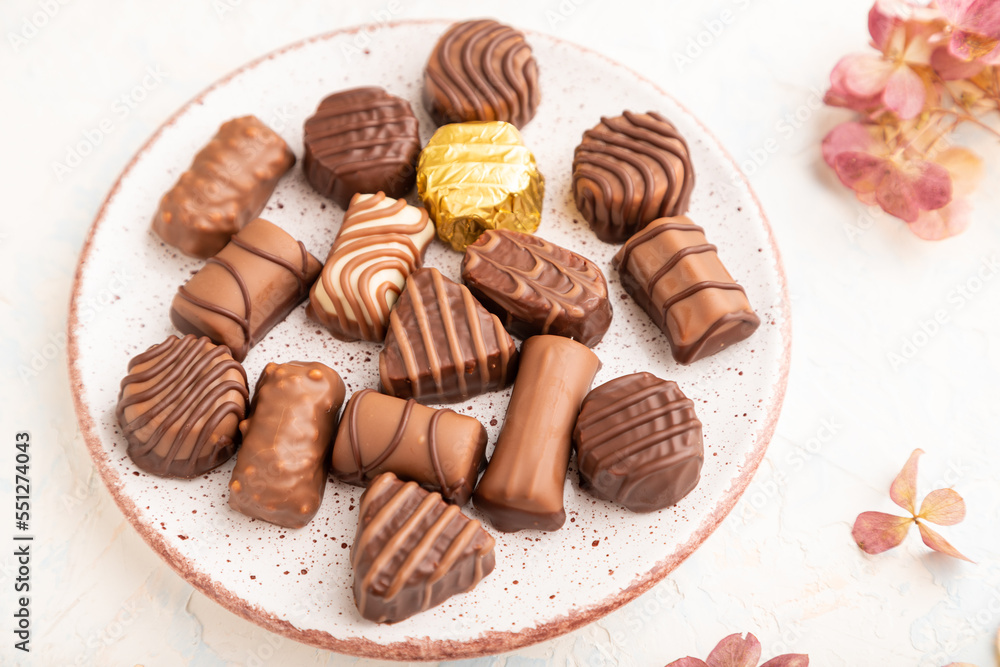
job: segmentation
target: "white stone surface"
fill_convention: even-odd
[[[301,38],[390,14],[395,18],[491,16],[596,48],[661,84],[705,122],[749,173],[782,247],[793,298],[794,348],[788,399],[769,454],[744,499],[712,537],[662,584],[629,606],[571,635],[507,656],[468,662],[475,666],[548,664],[655,665],[689,654],[703,656],[727,633],[752,630],[770,655],[786,650],[810,653],[814,665],[944,665],[955,659],[986,667],[996,663],[993,641],[1000,621],[1000,458],[996,417],[1000,388],[1000,276],[993,268],[1000,255],[999,193],[1000,151],[980,133],[964,134],[986,154],[988,167],[970,231],[946,243],[920,242],[893,219],[871,215],[841,186],[819,158],[818,141],[844,114],[817,106],[831,67],[842,54],[865,48],[867,0],[826,3],[791,0],[707,0],[703,2],[511,1],[497,4],[403,0],[342,3],[191,0],[153,5],[110,1],[7,0],[0,8],[0,92],[0,196],[0,315],[4,374],[0,393],[0,507],[13,503],[13,433],[31,430],[33,495],[32,654],[13,651],[14,548],[0,548],[0,663],[32,665],[333,665],[361,662],[294,644],[233,616],[199,594],[167,568],[128,525],[96,476],[76,429],[65,369],[64,336],[66,308],[77,252],[101,201],[133,153],[174,110],[214,80],[256,56]],[[903,547],[877,557],[863,556],[850,540],[850,523],[863,510],[893,511],[887,486],[913,447],[923,447],[921,491],[953,484],[970,506],[966,522],[943,531],[977,566],[927,553],[914,534]],[[107,117],[99,144],[62,178],[52,168],[72,147],[97,131]],[[918,346],[912,358],[894,367],[887,355],[901,352],[906,340]],[[24,32],[26,22],[46,23],[15,49],[8,36]],[[132,109],[120,99],[145,83]],[[689,47],[691,62],[677,62]],[[0,530],[5,545],[13,527]]]

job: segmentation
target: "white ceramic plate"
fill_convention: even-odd
[[[696,548],[729,512],[751,479],[773,432],[785,389],[790,343],[788,301],[778,252],[760,205],[724,150],[695,118],[654,84],[593,52],[536,32],[529,35],[541,72],[542,103],[523,135],[548,182],[540,235],[595,260],[607,274],[615,312],[612,327],[596,350],[604,364],[593,385],[643,369],[677,382],[696,405],[704,426],[706,457],[700,485],[676,507],[646,515],[634,514],[581,492],[574,466],[565,487],[567,523],[557,532],[497,533],[497,569],[473,591],[397,625],[377,625],[361,619],[353,604],[348,553],[355,530],[360,489],[330,480],[322,509],[309,527],[293,531],[246,518],[226,505],[233,461],[194,481],[164,480],[139,472],[129,459],[113,413],[119,385],[130,358],[173,333],[167,311],[176,288],[202,264],[163,245],[148,229],[157,202],[225,119],[253,113],[277,130],[302,158],[302,124],[325,94],[354,86],[379,85],[413,103],[425,142],[434,128],[420,104],[422,68],[446,21],[401,22],[381,28],[365,53],[353,52],[357,30],[341,31],[296,44],[262,58],[223,79],[180,110],[149,141],[123,173],[99,213],[81,255],[70,314],[70,367],[79,419],[94,461],[120,508],[153,549],[193,585],[234,612],[293,639],[344,653],[395,659],[466,657],[503,651],[557,636],[591,621],[626,603],[660,580]],[[617,247],[599,242],[576,210],[570,194],[571,160],[582,133],[605,115],[619,115],[624,109],[663,112],[687,136],[697,176],[690,214],[707,232],[733,276],[744,286],[763,323],[752,339],[686,368],[672,361],[665,338],[623,290],[609,262]],[[252,384],[268,361],[318,360],[336,368],[351,391],[377,386],[377,344],[337,342],[298,308],[249,354],[245,366]],[[310,189],[298,164],[280,183],[263,216],[285,228],[319,257],[327,256],[343,212]],[[509,390],[453,406],[483,421],[493,443],[503,421]],[[425,262],[458,280],[460,256],[435,241]]]

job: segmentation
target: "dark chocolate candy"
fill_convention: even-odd
[[[598,344],[610,325],[612,314],[605,277],[598,267],[588,259],[536,236],[507,230],[488,230],[467,248],[462,265],[462,278],[473,294],[492,312],[499,316],[508,330],[522,339],[533,335],[550,334],[568,337],[591,347]]]
[[[447,501],[462,505],[468,501],[485,460],[487,437],[485,429],[476,419],[445,409],[438,410],[407,400],[386,396],[368,388],[353,394],[345,410],[332,452],[332,473],[335,478],[352,484],[364,486],[383,472],[392,472],[404,479],[413,480],[433,491],[439,491]]]
[[[453,402],[505,387],[513,378],[516,370],[517,350],[513,341],[498,319],[479,304],[467,288],[446,278],[436,268],[422,268],[407,277],[406,287],[391,313],[384,347],[378,358],[382,392],[402,398],[413,398],[421,402]]]
[[[617,378],[594,389],[585,398],[573,433],[582,487],[596,497],[616,502],[635,512],[648,512],[674,505],[696,487],[703,461],[702,425],[695,414],[693,402],[684,395],[675,382],[663,380],[644,372]]]
[[[666,118],[655,112],[640,114],[626,111],[622,116],[602,119],[598,125],[584,133],[583,138],[574,155],[572,185],[576,205],[601,240],[620,244],[656,218],[681,215],[687,211],[695,179],[686,141]]]
[[[376,478],[360,498],[358,530],[351,551],[354,580],[353,588],[356,606],[364,618],[381,623],[394,623],[440,604],[454,595],[469,591],[495,568],[494,539],[484,531],[479,522],[466,517],[457,506],[445,503],[438,493],[429,493],[413,482],[403,482],[389,472]]]
[[[743,288],[735,282],[719,258],[716,247],[707,242],[703,229],[684,216],[656,220],[629,240],[614,257],[613,264],[620,273],[623,287],[643,308],[668,338],[673,356],[679,363],[687,364],[716,353],[747,338],[758,328],[760,321],[750,305]]]
[[[251,347],[258,342],[299,303],[306,297],[310,285],[319,273],[321,265],[317,259],[307,252],[303,244],[275,225],[258,217],[232,238],[230,243],[182,286],[173,300],[170,314],[172,322],[181,332],[205,335],[217,343],[229,345],[235,359],[243,361]]]
[[[252,115],[225,122],[210,142],[196,155],[192,164],[180,177],[176,184],[163,196],[151,227],[164,241],[195,257],[206,258],[219,253],[233,235],[262,212],[278,181],[294,164],[295,156],[281,137]]]
[[[413,188],[416,173],[415,168],[421,147],[418,122],[408,101],[391,95],[380,87],[365,87],[340,92],[329,96],[321,102],[315,114],[305,122],[303,168],[309,182],[318,192],[332,199],[345,210],[355,194],[382,192],[392,198],[402,198]]]
[[[236,452],[238,424],[245,417],[248,395],[246,374],[242,366],[231,357],[228,347],[215,345],[207,338],[188,335],[181,338],[172,336],[132,359],[128,366],[128,375],[122,380],[116,411],[116,415],[128,443],[127,453],[140,469],[158,476],[192,478],[209,471],[227,461]]]
[[[571,436],[581,403],[601,365],[599,359],[589,348],[568,338],[547,335],[528,338],[522,347],[519,373],[515,383],[504,423],[491,460],[474,494],[474,506],[488,516],[493,525],[501,531],[510,532],[526,529],[557,530],[565,521],[563,492],[571,451]]]
[[[509,122],[519,128],[531,120],[539,103],[538,69],[531,48],[522,32],[493,20],[474,20],[453,24],[440,39],[432,52],[425,70],[423,98],[425,107],[438,125],[458,122],[499,120]]]
[[[299,528],[309,523],[317,512],[324,496],[329,466],[329,454],[345,392],[344,383],[335,371],[321,363],[294,361],[282,364],[268,363],[258,381],[253,399],[251,416],[240,424],[243,439],[229,485],[229,506],[243,514],[289,528]]]

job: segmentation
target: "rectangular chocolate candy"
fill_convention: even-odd
[[[339,428],[332,455],[332,474],[336,479],[363,487],[382,472],[392,472],[403,479],[412,480],[433,491],[440,491],[445,500],[461,506],[468,501],[485,458],[487,436],[484,427],[475,419],[447,409],[436,410],[419,404],[413,399],[404,400],[365,389],[354,394],[349,401]]]
[[[329,450],[345,394],[344,383],[335,371],[321,363],[295,361],[282,364],[268,363],[257,384],[250,418],[240,424],[243,440],[229,486],[230,490],[229,505],[243,514],[289,528],[300,528],[310,522],[322,503],[328,472]]]
[[[250,347],[258,342],[299,303],[307,296],[309,286],[319,273],[321,265],[305,248],[303,244],[275,225],[259,217],[237,233],[220,253],[211,259],[184,285],[180,287],[171,307],[171,320],[181,332],[209,336],[215,343],[227,345],[238,362],[244,360]]]
[[[207,258],[219,252],[233,235],[262,212],[278,181],[294,164],[295,156],[281,137],[253,115],[225,122],[214,137],[196,156],[188,169],[162,198],[152,224],[153,230],[166,242],[195,257]]]
[[[525,529],[556,530],[565,522],[563,494],[571,450],[571,436],[583,400],[601,364],[597,356],[587,347],[568,338],[551,335],[529,337],[522,346],[520,368],[509,404],[507,414],[492,458],[474,494],[474,506],[488,516],[495,528],[505,532],[513,532]]]
[[[613,264],[620,273],[623,286],[668,337],[673,356],[678,363],[687,364],[716,353],[747,338],[758,328],[760,321],[750,305],[743,288],[735,282],[720,260],[715,246],[708,243],[703,229],[684,216],[657,219],[629,239],[613,259]]]

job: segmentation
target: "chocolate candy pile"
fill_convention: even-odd
[[[178,290],[168,315],[182,337],[172,336],[131,360],[116,410],[134,464],[152,475],[192,479],[235,458],[228,503],[236,512],[289,528],[301,528],[318,513],[328,483],[366,486],[359,505],[357,536],[351,552],[355,603],[364,619],[395,623],[473,587],[495,567],[494,539],[460,508],[470,500],[498,531],[558,530],[566,520],[563,499],[568,465],[575,448],[584,491],[637,512],[653,512],[677,503],[697,485],[704,457],[701,426],[692,403],[675,383],[640,372],[590,388],[602,364],[594,350],[613,322],[606,278],[595,262],[533,234],[540,227],[545,181],[518,131],[533,118],[540,101],[537,64],[523,33],[493,20],[456,23],[439,39],[425,70],[423,103],[439,128],[423,149],[410,103],[374,86],[338,92],[324,98],[304,126],[305,176],[318,193],[346,208],[343,223],[324,263],[274,223],[257,217],[295,157],[282,139],[252,115],[225,122],[161,201],[151,227],[165,242],[207,262]],[[600,240],[624,244],[613,261],[625,288],[664,333],[676,361],[687,365],[745,339],[760,325],[741,286],[734,281],[700,227],[685,216],[695,182],[685,138],[660,114],[625,112],[586,131],[573,159],[572,198]],[[266,364],[251,399],[242,362],[262,338],[308,297],[307,314],[340,340],[380,342],[379,388],[363,388],[348,399],[337,372],[317,360]],[[515,384],[491,460],[487,463],[487,431],[477,419],[437,406],[502,389]],[[446,276],[422,262],[434,235],[464,256],[460,276]],[[404,201],[415,185],[423,208]]]

